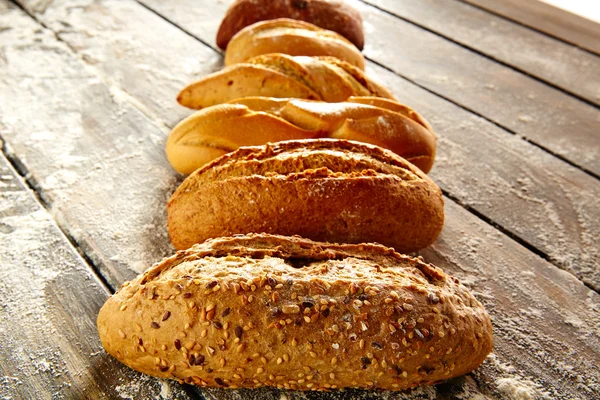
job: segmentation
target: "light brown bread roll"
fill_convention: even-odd
[[[361,52],[349,41],[342,36],[332,31],[326,30],[309,23],[285,18],[281,18],[257,23],[244,28],[234,36],[227,47],[224,60],[226,66],[244,62],[256,56],[273,53],[281,53],[293,56],[331,56],[347,62],[363,70],[365,66],[364,58]]]
[[[233,388],[269,386],[297,390],[320,390],[350,387],[374,389],[402,390],[424,384],[432,384],[464,374],[476,368],[492,349],[492,327],[485,309],[464,286],[438,268],[379,245],[339,245],[315,242],[306,239],[262,234],[215,239],[181,252],[157,264],[131,282],[127,282],[101,309],[97,322],[101,342],[109,353],[133,369],[151,375],[203,386]]]
[[[321,139],[280,142],[256,147],[243,147],[212,162],[190,175],[173,194],[167,205],[169,235],[175,248],[184,249],[209,238],[254,232],[261,232],[286,235],[296,234],[315,240],[350,243],[377,242],[392,247],[401,252],[411,252],[428,246],[436,239],[442,228],[444,218],[442,193],[438,186],[416,167],[397,155],[380,147],[344,140]]]
[[[174,127],[167,140],[166,151],[170,163],[178,172],[189,174],[208,162],[241,146],[259,145],[277,141],[325,137],[356,140],[373,144],[392,150],[427,173],[433,165],[436,149],[436,138],[429,124],[417,113],[408,107],[387,99],[351,97],[345,103],[328,103],[296,99],[283,99],[259,97],[252,97],[234,100],[229,103],[206,108],[195,113]]]
[[[228,66],[222,70],[209,75],[187,86],[179,93],[177,100],[181,105],[194,109],[198,109],[227,102],[238,98],[256,96],[284,98],[297,98],[338,102],[345,101],[350,96],[371,96],[395,99],[389,90],[367,77],[362,70],[348,63],[333,57],[321,57],[293,56],[282,54],[267,54],[252,58],[246,62]]]
[[[305,21],[325,29],[336,32],[350,41],[361,51],[364,45],[364,38],[361,14],[355,9],[342,1],[334,0],[236,0],[228,9],[217,33],[216,42],[219,47],[224,50],[228,47],[228,43],[234,35],[245,27],[260,21],[270,20],[278,18],[288,18]]]

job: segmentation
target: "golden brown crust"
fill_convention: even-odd
[[[410,252],[426,247],[436,239],[443,226],[443,199],[439,187],[417,168],[394,153],[375,146],[343,140],[323,139],[281,142],[257,147],[245,147],[224,156],[201,168],[188,177],[175,192],[167,206],[169,232],[173,245],[180,250],[210,238],[250,232],[262,232],[289,235],[297,234],[315,240],[352,243],[377,242],[390,246],[401,252]]]
[[[244,97],[256,96],[336,101],[344,101],[350,96],[374,96],[395,99],[391,92],[366,76],[359,68],[333,57],[316,57],[296,56],[277,53],[256,56],[246,62],[231,65],[218,72],[209,75],[187,86],[178,94],[177,101],[182,105],[194,109],[198,109]]]
[[[340,60],[334,57],[324,56],[314,57],[321,61],[339,68],[359,83],[363,87],[367,89],[373,96],[396,100],[395,99],[394,95],[386,88],[375,81],[368,78],[363,71],[348,63],[342,60]]]
[[[182,173],[187,174],[191,173],[203,165],[242,146],[250,146],[275,141],[310,138],[314,136],[313,132],[305,130],[294,125],[283,119],[261,112],[254,112],[244,105],[236,104],[223,104],[200,110],[182,121],[174,127],[166,142],[166,155],[173,168]]]
[[[215,158],[241,146],[259,145],[277,141],[325,137],[354,140],[375,144],[393,151],[427,173],[433,165],[436,149],[436,137],[423,118],[408,107],[392,101],[378,102],[382,107],[368,105],[372,98],[353,97],[350,103],[326,103],[295,99],[282,99],[259,97],[235,99],[229,103],[206,108],[193,114],[174,127],[167,140],[166,151],[171,165],[179,172],[189,174]]]
[[[225,50],[229,42],[234,35],[245,27],[260,21],[270,20],[280,18],[287,18],[304,21],[325,29],[336,32],[350,41],[361,51],[364,45],[364,39],[361,15],[357,10],[341,1],[323,0],[237,0],[228,9],[217,33],[216,42],[221,49]]]
[[[194,109],[199,109],[226,102],[236,98],[251,96],[278,97],[286,97],[310,99],[320,99],[320,95],[316,93],[305,84],[272,68],[266,68],[260,65],[243,63],[231,66],[207,76],[185,87],[177,96],[177,100],[181,105]]]
[[[357,97],[354,96],[347,99],[348,102],[370,105],[376,107],[387,109],[391,111],[398,112],[420,124],[429,131],[433,132],[433,128],[426,119],[417,112],[409,107],[395,101],[379,97],[367,97],[369,96]]]
[[[331,56],[347,62],[363,70],[365,65],[363,55],[354,45],[342,36],[332,31],[322,29],[310,23],[284,18],[255,23],[245,28],[236,34],[228,44],[224,61],[226,66],[244,62],[256,56],[273,53],[281,53],[293,56]]]
[[[338,245],[314,242],[306,239],[261,234],[212,240],[166,259],[121,288],[102,308],[98,317],[98,328],[101,340],[107,351],[122,362],[139,371],[162,378],[170,378],[200,385],[232,388],[270,386],[298,390],[318,390],[352,387],[400,390],[423,384],[431,384],[469,372],[481,363],[492,348],[492,330],[489,317],[482,306],[463,285],[434,266],[377,245]]]

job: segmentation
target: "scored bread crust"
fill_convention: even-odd
[[[261,234],[214,239],[165,259],[132,281],[126,283],[102,307],[97,322],[100,339],[109,353],[133,369],[155,376],[204,386],[236,388],[269,386],[297,390],[319,390],[349,387],[396,390],[434,383],[464,374],[476,368],[492,349],[492,325],[485,309],[464,286],[438,268],[379,245],[366,244],[356,245],[320,243],[300,238]]]
[[[226,66],[243,62],[260,55],[274,53],[281,53],[296,56],[331,56],[347,62],[363,70],[365,66],[364,58],[361,52],[349,41],[342,36],[332,31],[326,30],[309,23],[285,18],[281,18],[256,23],[245,28],[236,34],[228,44],[224,60]]]
[[[287,97],[320,100],[320,95],[315,92],[303,82],[281,73],[274,69],[255,64],[242,63],[236,64],[204,77],[200,80],[185,87],[177,96],[177,101],[183,106],[194,109],[199,109],[226,102],[233,99],[250,96],[279,97]]]
[[[216,44],[225,51],[232,37],[242,29],[257,22],[281,18],[289,18],[304,21],[325,29],[336,32],[350,41],[361,51],[364,45],[364,38],[362,22],[362,17],[358,11],[342,1],[332,0],[237,0],[227,10],[216,35]]]
[[[283,99],[260,97],[248,97],[203,109],[186,118],[173,128],[166,142],[166,152],[170,163],[178,172],[189,174],[219,156],[243,146],[259,145],[277,141],[325,137],[362,141],[390,149],[427,173],[432,168],[436,151],[436,136],[427,122],[417,113],[408,107],[389,100],[377,101],[373,98],[350,97],[345,103],[327,103],[296,99]],[[370,102],[378,104],[382,107],[373,106]]]
[[[297,56],[275,53],[253,57],[245,62],[231,65],[217,72],[208,75],[182,89],[176,100],[183,106],[194,109],[198,109],[230,101],[238,98],[256,96],[321,100],[336,102],[344,101],[350,96],[373,96],[396,100],[391,92],[365,75],[362,70],[346,62],[333,57],[323,56],[315,57]],[[337,75],[337,79],[327,79],[333,74]],[[323,66],[319,69],[314,63],[319,63]]]
[[[281,142],[254,147],[243,147],[204,166],[189,176],[174,193],[167,205],[169,235],[175,248],[184,249],[209,238],[254,232],[261,232],[288,235],[298,234],[304,237],[316,240],[351,243],[376,242],[392,247],[401,252],[411,252],[428,246],[436,239],[442,228],[444,218],[442,193],[438,186],[415,166],[393,153],[379,147],[346,140],[318,139]]]

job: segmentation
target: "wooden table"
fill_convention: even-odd
[[[302,393],[267,390],[202,390],[140,375],[116,362],[101,349],[94,320],[106,297],[123,283],[172,251],[165,228],[165,203],[182,178],[169,167],[164,154],[165,137],[171,127],[191,112],[175,103],[175,95],[186,83],[222,67],[222,56],[214,45],[215,32],[228,4],[224,1],[176,0],[102,1],[80,0],[21,0],[18,5],[0,0],[0,133],[3,144],[0,167],[0,398],[14,399],[130,398],[141,399],[376,399],[496,399],[501,398],[600,399],[600,89],[600,31],[597,25],[549,7],[515,0],[379,0],[351,1],[364,15],[369,73],[389,86],[400,100],[428,117],[439,136],[438,158],[431,175],[446,195],[446,225],[437,243],[420,253],[427,259],[457,276],[476,293],[492,315],[496,350],[477,371],[440,385],[402,393],[352,391],[328,393]]]

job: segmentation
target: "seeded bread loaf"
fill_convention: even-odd
[[[97,321],[100,338],[107,351],[123,363],[143,373],[199,385],[232,388],[269,386],[297,390],[319,390],[349,387],[400,390],[445,380],[474,370],[492,349],[492,329],[489,317],[483,307],[464,286],[438,268],[379,245],[339,245],[315,242],[306,239],[261,234],[210,240],[164,260],[131,282],[127,282],[102,308]]]
[[[335,32],[320,28],[310,23],[284,18],[255,23],[245,28],[234,36],[227,47],[224,60],[226,66],[247,61],[252,58],[261,55],[273,53],[281,53],[296,56],[331,56],[347,62],[361,69],[365,66],[363,55],[351,42]]]
[[[230,65],[222,70],[209,75],[187,86],[178,94],[177,101],[183,106],[194,109],[199,109],[244,97],[257,96],[283,98],[296,98],[338,102],[344,101],[351,96],[371,96],[395,99],[390,91],[369,78],[357,67],[333,57],[324,56],[320,57],[294,56],[283,54],[267,54],[252,58],[246,62]]]
[[[170,163],[179,172],[189,174],[212,160],[241,146],[254,146],[277,141],[326,137],[356,140],[373,144],[392,150],[427,173],[433,165],[436,148],[436,138],[429,124],[417,113],[408,107],[387,99],[352,97],[342,103],[327,103],[309,100],[251,97],[234,100],[226,104],[215,105],[198,111],[176,125],[170,133],[166,143],[166,152]]]
[[[442,193],[438,186],[419,169],[394,153],[379,147],[351,141],[330,139],[318,139],[281,142],[254,147],[243,147],[204,166],[189,176],[174,193],[167,205],[169,235],[175,248],[184,249],[209,238],[254,232],[288,235],[298,234],[309,239],[345,243],[377,242],[392,247],[401,252],[410,252],[426,247],[436,239],[442,228],[444,218]]]
[[[364,45],[364,38],[361,14],[355,9],[342,1],[332,0],[236,0],[228,9],[217,33],[216,42],[219,47],[224,50],[228,47],[228,43],[235,34],[244,28],[257,22],[281,18],[287,18],[304,21],[325,29],[336,32],[350,41],[361,51]]]

